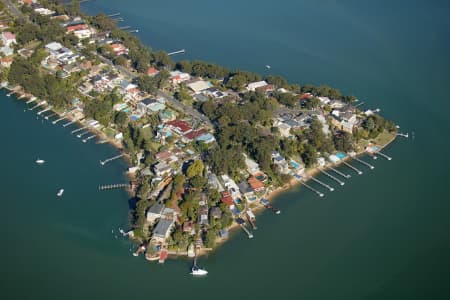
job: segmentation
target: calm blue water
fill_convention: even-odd
[[[207,278],[193,279],[186,275],[190,262],[179,258],[160,266],[130,256],[128,241],[115,238],[110,229],[127,224],[127,196],[120,191],[100,193],[95,189],[99,183],[123,181],[124,163],[116,162],[101,169],[97,161],[112,155],[116,150],[104,145],[83,144],[66,129],[36,120],[34,113],[23,112],[24,103],[0,95],[1,125],[5,128],[0,156],[3,169],[0,194],[4,204],[1,215],[3,243],[0,252],[2,271],[1,287],[6,299],[75,299],[149,297],[219,299],[240,298],[272,299],[276,297],[314,299],[448,299],[450,275],[450,204],[448,200],[449,158],[445,151],[449,146],[448,96],[450,57],[450,4],[446,1],[267,1],[146,1],[95,0],[82,5],[87,12],[122,13],[123,23],[140,29],[139,36],[155,49],[174,50],[185,48],[188,54],[175,58],[202,59],[235,68],[266,73],[265,64],[272,65],[271,73],[283,75],[293,82],[332,85],[365,101],[368,108],[380,108],[385,116],[396,121],[404,132],[415,132],[415,139],[399,139],[384,151],[395,159],[370,161],[376,168],[372,171],[357,163],[352,163],[365,172],[359,177],[346,167],[341,170],[353,176],[342,188],[325,178],[319,178],[337,188],[322,199],[306,190],[297,188],[279,197],[275,203],[283,210],[279,217],[267,212],[257,217],[258,229],[253,240],[247,240],[241,231],[234,232],[232,240],[202,262],[210,272]],[[39,168],[33,163],[38,155],[49,163]],[[60,200],[54,195],[61,186],[67,190]]]

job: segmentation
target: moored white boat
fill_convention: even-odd
[[[194,276],[203,276],[208,274],[208,271],[205,270],[197,267],[198,266],[193,266],[192,268],[192,272],[189,274],[192,274]]]
[[[46,161],[38,158],[35,162],[38,164],[44,164],[45,162]]]
[[[57,194],[58,197],[61,197],[63,195],[64,191],[64,189],[60,189]]]

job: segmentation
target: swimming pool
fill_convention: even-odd
[[[344,159],[347,155],[345,153],[339,152],[335,154],[337,155],[336,156],[340,159]]]
[[[294,168],[297,169],[301,166],[298,164],[298,163],[292,160],[288,163]]]

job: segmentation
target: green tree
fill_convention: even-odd
[[[114,119],[115,124],[116,124],[121,127],[123,127],[127,124],[128,120],[128,116],[125,112],[121,111],[120,111],[116,113]]]
[[[200,160],[195,160],[191,163],[190,163],[186,170],[186,176],[189,178],[193,178],[193,177],[201,175],[203,171],[204,167],[204,165],[202,161]]]
[[[124,56],[120,55],[116,57],[113,61],[114,64],[118,66],[126,66],[124,67],[128,66],[128,61]]]

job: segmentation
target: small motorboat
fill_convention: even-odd
[[[205,270],[197,267],[198,266],[193,266],[192,268],[192,272],[189,274],[192,274],[194,276],[203,276],[208,274],[209,273]]]
[[[41,159],[38,158],[35,162],[38,164],[44,164],[45,162],[45,160]]]
[[[271,69],[271,66],[270,65],[266,65],[267,70],[268,69]]]
[[[58,197],[61,197],[63,195],[64,191],[64,189],[60,189],[57,194]]]

